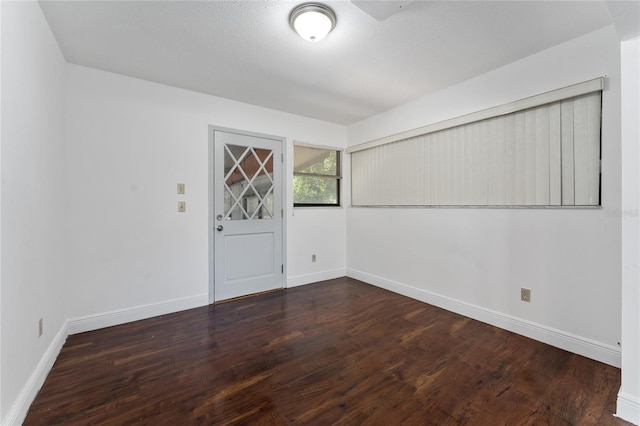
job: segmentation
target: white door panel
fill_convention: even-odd
[[[225,243],[226,261],[225,265],[226,281],[233,281],[256,277],[267,276],[274,274],[274,233],[262,233],[260,234],[250,234],[230,235],[228,234],[224,236]]]
[[[218,301],[283,287],[283,275],[282,162],[282,141],[227,131],[214,130],[213,134],[214,164],[213,183],[214,197],[213,210],[214,270],[214,299]]]

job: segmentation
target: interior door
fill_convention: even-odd
[[[228,131],[215,130],[213,139],[214,149],[214,202],[213,206],[214,272],[214,299],[218,301],[284,287],[283,247],[282,140],[260,137]]]

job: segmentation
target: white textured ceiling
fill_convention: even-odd
[[[337,27],[327,38],[316,44],[305,42],[290,29],[287,19],[291,9],[304,1],[167,1],[40,1],[41,7],[68,62],[337,123],[349,124],[558,44],[612,24],[612,20],[604,1],[415,1],[381,23],[348,1],[325,1],[338,15]]]

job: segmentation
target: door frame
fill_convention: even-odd
[[[287,216],[286,211],[288,190],[287,179],[286,179],[288,167],[286,151],[286,138],[278,136],[212,125],[209,125],[208,140],[208,214],[209,274],[209,304],[215,303],[215,235],[214,231],[215,219],[215,131],[218,131],[253,137],[263,138],[280,141],[282,157],[282,198],[282,205],[280,206],[282,213],[282,262],[283,266],[282,281],[282,288],[287,288]]]

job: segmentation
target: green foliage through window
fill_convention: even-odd
[[[294,206],[340,206],[340,201],[340,151],[299,146],[294,146]]]

